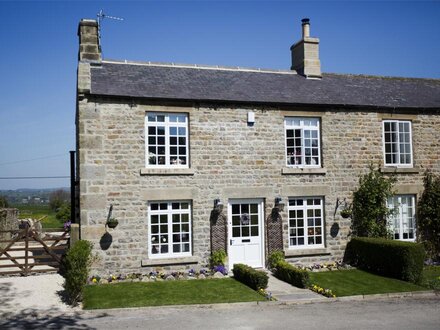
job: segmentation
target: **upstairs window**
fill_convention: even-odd
[[[285,124],[286,148],[286,154],[287,166],[292,167],[321,167],[320,136],[320,122],[318,118],[309,118],[285,117]]]
[[[145,121],[146,131],[146,167],[173,167],[188,168],[188,114],[156,113],[147,113]]]
[[[412,154],[411,121],[385,120],[383,123],[383,133],[385,166],[405,166],[409,167],[412,166]]]

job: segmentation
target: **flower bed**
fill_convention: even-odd
[[[349,266],[351,265],[345,263],[341,260],[338,260],[334,262],[324,263],[315,263],[311,265],[307,266],[299,265],[295,265],[297,268],[305,270],[314,272],[325,271],[344,270],[348,269],[352,269],[355,267]]]
[[[153,271],[147,274],[137,273],[122,274],[105,276],[93,275],[88,280],[88,285],[130,282],[146,282],[170,280],[188,280],[199,279],[222,278],[228,275],[228,272],[224,266],[216,266],[211,270],[201,269],[197,271],[193,269],[185,272],[173,272]]]

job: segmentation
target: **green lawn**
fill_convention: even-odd
[[[422,285],[428,288],[429,289],[440,290],[440,266],[426,266],[424,269],[423,276],[423,280]]]
[[[440,275],[440,266],[426,266],[424,269],[423,276],[424,274],[424,280],[432,280],[439,277]]]
[[[353,270],[332,271],[326,272],[311,272],[310,275],[311,282],[320,286],[326,289],[331,289],[337,297],[356,295],[362,295],[386,293],[417,291],[422,291],[427,289],[421,286],[391,278],[388,278],[376,275],[360,270],[353,269]]]
[[[46,215],[46,217],[41,221],[43,228],[63,228],[63,222],[56,219],[55,212],[50,209],[48,205],[14,205],[13,208],[17,208],[19,211],[19,218],[21,219],[26,218],[30,218],[39,219]]]
[[[231,278],[226,278],[222,279],[192,280],[167,281],[123,283],[103,285],[93,285],[85,287],[83,305],[84,309],[120,308],[129,307],[172,305],[201,304],[224,303],[259,301],[265,300],[265,298],[253,290],[239,282]]]

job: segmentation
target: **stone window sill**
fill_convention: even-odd
[[[388,173],[407,174],[417,174],[421,173],[421,169],[417,167],[405,168],[407,167],[381,167],[380,171],[383,173]]]
[[[188,168],[175,168],[177,169],[170,168],[166,168],[162,169],[158,168],[143,168],[141,169],[140,170],[140,175],[194,175],[195,173],[194,169]]]
[[[287,167],[283,167],[281,171],[283,175],[295,175],[308,174],[325,175],[327,172],[327,170],[323,168],[301,168]]]
[[[143,260],[141,261],[141,265],[142,267],[155,266],[178,265],[193,264],[197,264],[199,260],[195,257],[183,257],[181,258],[177,258],[157,259],[149,259]]]
[[[291,249],[289,250],[285,250],[285,256],[288,257],[302,257],[306,256],[325,255],[330,255],[330,252],[325,248],[319,248],[315,249],[302,249],[295,250]]]

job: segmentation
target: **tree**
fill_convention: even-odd
[[[7,200],[6,196],[4,196],[0,195],[0,208],[8,208],[9,206],[9,204]]]
[[[380,171],[379,166],[376,170],[373,165],[370,165],[370,172],[360,177],[359,182],[359,188],[353,193],[352,214],[352,228],[354,236],[365,237],[380,237],[385,238],[389,237],[389,232],[387,222],[387,218],[395,211],[388,209],[386,203],[387,199],[394,195],[393,188],[396,179],[394,175],[387,177]]]
[[[56,219],[66,222],[68,220],[70,220],[71,216],[71,207],[70,203],[68,203],[64,202],[59,208],[57,212],[56,213]]]
[[[440,258],[440,176],[435,175],[426,170],[424,178],[424,190],[419,200],[417,210],[417,223],[416,221],[418,235],[424,244],[427,251],[431,258],[439,260]]]
[[[53,211],[57,211],[63,204],[64,203],[69,201],[70,199],[70,193],[62,189],[58,189],[50,194],[49,197],[49,206]]]

